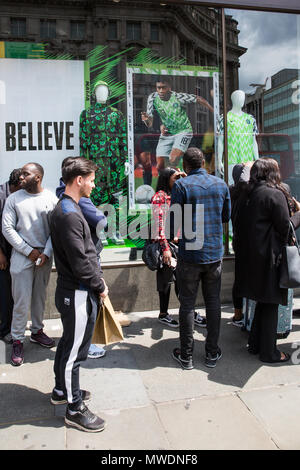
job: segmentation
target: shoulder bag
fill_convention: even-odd
[[[300,251],[298,242],[294,227],[290,221],[290,232],[292,232],[293,245],[287,245],[283,247],[282,252],[280,256],[280,284],[279,282],[280,288],[295,288],[300,287]]]

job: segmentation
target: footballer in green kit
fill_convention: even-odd
[[[156,150],[157,169],[159,171],[165,168],[165,159],[168,158],[171,166],[177,166],[180,159],[186,151],[190,143],[193,136],[193,131],[192,126],[185,109],[186,104],[195,103],[204,106],[213,112],[212,106],[202,97],[186,93],[178,93],[171,90],[170,82],[162,78],[156,82],[156,92],[149,95],[147,103],[147,111],[141,113],[142,120],[147,127],[152,127],[154,110],[158,113],[162,124],[160,127],[161,133]]]

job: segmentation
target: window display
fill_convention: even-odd
[[[39,161],[45,168],[45,185],[54,191],[58,183],[62,159],[81,154],[96,161],[99,168],[92,200],[101,207],[110,204],[112,210],[108,230],[101,235],[106,243],[104,258],[112,262],[127,261],[136,257],[135,248],[142,248],[143,234],[138,238],[139,229],[149,222],[140,215],[149,212],[149,204],[155,191],[159,171],[167,166],[181,167],[182,155],[189,146],[201,148],[205,156],[205,168],[209,173],[224,177],[224,158],[228,156],[228,183],[232,184],[232,167],[237,163],[243,163],[266,155],[279,161],[283,180],[289,185],[294,196],[300,200],[300,114],[299,109],[300,57],[299,53],[300,29],[299,15],[232,9],[225,9],[226,80],[223,75],[223,64],[221,8],[186,5],[182,2],[167,4],[144,3],[141,8],[129,8],[125,2],[100,2],[96,9],[90,4],[69,5],[67,12],[62,4],[37,5],[30,9],[25,1],[20,8],[18,1],[3,2],[0,26],[0,107],[1,118],[0,139],[2,182],[7,179],[12,169],[30,161]],[[227,149],[224,144],[226,114],[227,122]],[[224,109],[225,95],[229,106]],[[109,93],[104,100],[102,92]]]

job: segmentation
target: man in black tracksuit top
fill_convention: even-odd
[[[66,184],[66,191],[51,214],[51,236],[57,273],[57,285],[55,299],[56,306],[61,315],[63,326],[63,334],[57,348],[54,367],[55,377],[55,387],[52,393],[51,401],[53,404],[68,403],[65,419],[66,423],[89,432],[97,432],[104,429],[104,421],[89,411],[83,402],[90,398],[90,392],[80,390],[79,383],[79,371],[80,363],[86,360],[91,341],[99,303],[99,298],[104,298],[108,292],[97,257],[95,246],[92,240],[89,227],[79,207],[78,202],[81,197],[89,197],[90,193],[94,186],[95,170],[95,164],[83,158],[73,158],[63,170],[63,179]]]

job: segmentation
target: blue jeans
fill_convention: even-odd
[[[13,306],[13,300],[11,290],[11,278],[9,268],[4,270],[0,270],[0,284],[1,288],[0,289],[0,337],[3,337],[8,334],[11,330],[11,326]]]
[[[218,342],[220,329],[221,313],[221,308],[220,293],[221,283],[222,261],[208,264],[193,264],[185,262],[179,258],[176,272],[179,292],[180,309],[179,314],[181,353],[181,358],[186,359],[192,357],[193,353],[194,341],[193,335],[194,327],[194,312],[198,289],[201,280],[202,291],[206,309],[207,329],[207,334],[205,347],[206,353],[210,353],[215,357],[219,351]]]

